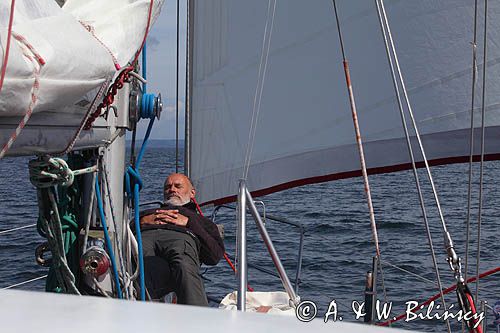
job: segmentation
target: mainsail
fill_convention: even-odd
[[[272,24],[269,19],[268,0],[240,1],[218,0],[209,3],[190,1],[191,20],[189,34],[192,55],[188,103],[190,107],[189,172],[197,188],[200,201],[205,203],[235,200],[238,181],[244,174],[245,159],[258,80],[263,80],[263,90],[250,163],[247,182],[249,189],[258,195],[272,192],[294,186],[360,175],[359,155],[356,146],[332,4],[331,0],[277,2]],[[471,107],[472,48],[474,9],[472,1],[433,1],[391,2],[386,7],[406,84],[428,159],[433,165],[468,161],[469,156],[469,138]],[[375,5],[372,1],[339,1],[346,50],[349,63],[368,169],[370,173],[389,172],[411,168],[410,161]],[[500,33],[500,20],[490,17],[488,29],[487,89],[486,102],[486,159],[500,158],[500,96],[494,92],[500,89],[499,46],[495,41]],[[265,33],[270,39],[270,50],[264,79],[258,75]],[[491,2],[490,16],[499,11],[500,4]],[[478,45],[479,73],[482,68],[482,46]],[[479,78],[476,91],[479,102],[482,86]],[[479,130],[477,130],[475,154],[479,154]],[[417,162],[423,159],[417,154]]]
[[[149,16],[150,0],[121,1],[117,0],[91,1],[67,0],[62,8],[54,1],[18,0],[15,5],[14,18],[5,80],[0,95],[0,145],[4,146],[29,109],[33,114],[8,153],[12,155],[40,153],[56,153],[65,150],[76,135],[94,100],[100,103],[98,92],[107,88],[107,83],[119,69],[127,64],[141,46],[149,23],[153,23],[159,13],[163,0],[154,0]],[[80,134],[76,147],[90,147],[99,145],[111,135],[104,120],[98,119],[97,126]],[[0,43],[2,50],[2,66],[4,60],[8,30],[11,1],[0,1]]]

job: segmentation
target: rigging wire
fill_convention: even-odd
[[[379,268],[381,275],[385,302],[387,300],[387,295],[385,285],[385,281],[383,269],[381,262],[381,254],[376,223],[375,218],[368,177],[364,154],[363,145],[358,121],[354,95],[351,83],[348,61],[346,59],[339,17],[335,0],[332,0],[333,4],[339,39],[342,53],[343,63],[347,87],[351,109],[356,138],[360,159],[361,168],[363,176],[365,192],[366,193],[369,212],[372,236],[374,242],[379,264]]]
[[[276,10],[276,6],[277,0],[268,0],[268,8],[264,33],[262,44],[261,57],[260,57],[258,78],[254,97],[252,113],[252,118],[249,133],[248,141],[243,168],[243,178],[247,180],[255,138],[257,126],[261,105],[264,84],[266,76],[272,34],[274,26],[274,21]]]
[[[435,285],[436,284],[435,282],[420,275],[412,272],[403,268],[393,264],[389,262],[384,260],[384,264],[388,265],[389,266],[413,276],[422,281],[427,283]]]
[[[11,39],[12,33],[12,29],[14,18],[15,0],[11,0],[11,5],[9,19],[8,30],[6,44],[4,58],[2,64],[1,72],[0,77],[0,91],[1,93],[6,72],[10,48]]]
[[[175,104],[176,102],[175,111],[175,121],[176,125],[175,132],[176,141],[175,160],[175,172],[178,173],[179,171],[179,110],[178,106],[179,96],[179,50],[180,46],[179,33],[179,24],[180,26],[179,17],[179,0],[177,0],[177,23],[176,36],[177,40],[176,49],[176,97]]]
[[[487,28],[488,6],[488,0],[485,0],[484,19],[483,53],[483,60],[482,97],[481,120],[481,150],[480,165],[479,188],[479,196],[478,219],[477,244],[476,261],[476,281],[475,300],[478,301],[479,285],[480,254],[481,246],[481,224],[483,200],[483,179],[485,135],[485,111],[486,89],[486,76],[487,54]]]
[[[429,180],[443,230],[445,240],[445,244],[450,266],[453,270],[457,279],[462,279],[461,275],[460,260],[457,255],[454,248],[450,233],[448,231],[439,200],[436,188],[422,142],[415,118],[411,106],[401,70],[397,54],[395,48],[390,27],[387,22],[388,22],[383,0],[380,0],[380,6],[387,28],[388,35],[390,42],[399,79],[405,100],[406,106],[411,119],[415,134]]]
[[[465,279],[467,279],[468,273],[469,240],[470,236],[470,224],[472,189],[472,174],[473,176],[472,168],[474,148],[474,116],[475,96],[477,77],[477,30],[478,2],[475,0],[474,11],[474,26],[473,30],[472,57],[472,81],[471,104],[471,114],[470,137],[470,148],[469,163],[468,184],[467,207],[466,225],[465,256]]]
[[[446,307],[446,303],[442,292],[442,284],[440,276],[438,264],[435,252],[424,200],[414,156],[403,106],[393,62],[390,51],[387,35],[387,29],[389,29],[389,23],[387,18],[384,14],[385,20],[382,18],[381,11],[381,2],[384,0],[375,0],[379,21],[383,36],[385,45],[386,53],[390,68],[399,110],[404,131],[409,154],[411,161],[414,178],[422,213],[425,228],[434,268],[436,276],[438,290],[440,291],[440,296],[443,306]],[[447,330],[451,333],[451,327],[448,319],[446,320]]]
[[[14,228],[6,230],[0,231],[0,235],[6,234],[11,232],[23,229],[32,227],[37,225],[36,223],[34,224],[32,224],[24,226]]]
[[[11,289],[13,288],[27,284],[35,281],[43,279],[48,277],[47,273],[46,275],[41,276],[28,280],[12,285],[2,288],[0,289],[3,290]]]

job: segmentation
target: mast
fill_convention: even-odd
[[[185,101],[185,153],[184,172],[189,178],[191,173],[191,142],[190,138],[191,134],[191,121],[192,99],[193,68],[191,62],[193,58],[193,46],[194,41],[193,37],[194,33],[194,12],[195,4],[194,0],[188,0],[187,17],[187,26],[186,49],[186,78]]]

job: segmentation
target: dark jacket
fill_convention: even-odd
[[[160,229],[168,229],[187,233],[194,237],[196,241],[200,243],[200,249],[199,256],[201,262],[207,265],[216,265],[224,255],[225,251],[223,240],[221,238],[217,226],[209,219],[202,216],[197,213],[195,204],[191,202],[183,206],[163,205],[160,207],[162,208],[145,210],[140,213],[141,218],[148,215],[154,214],[159,210],[175,209],[179,210],[179,213],[189,218],[186,226],[178,226],[174,224],[165,224],[157,225],[145,224],[141,226],[141,230]]]

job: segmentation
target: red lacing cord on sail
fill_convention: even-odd
[[[225,251],[224,253],[224,257],[226,261],[229,265],[235,274],[236,274],[236,269],[234,265]],[[202,212],[200,207],[195,198],[191,199],[196,206],[197,210],[201,216],[204,216]],[[247,286],[248,291],[249,291],[253,292],[254,290],[248,283]]]
[[[134,68],[133,64],[137,61],[146,41],[149,31],[151,20],[152,9],[154,1],[155,0],[151,0],[150,3],[148,13],[148,18],[144,36],[140,47],[136,53],[133,60],[130,65],[124,68],[117,77],[114,82],[109,88],[107,93],[104,97],[102,102],[98,106],[94,112],[90,115],[85,124],[83,128],[85,130],[89,130],[92,126],[93,123],[101,114],[102,109],[107,108],[113,104],[115,95],[117,94],[118,90],[122,88],[125,82],[128,82],[130,76],[129,74]]]
[[[117,94],[118,90],[122,88],[125,82],[128,82],[130,76],[129,73],[135,68],[131,65],[123,69],[120,73],[116,78],[114,82],[108,89],[108,91],[104,97],[102,102],[98,105],[94,112],[90,115],[85,124],[83,128],[85,130],[89,130],[92,126],[93,122],[101,115],[101,110],[108,107],[113,104],[115,95]]]
[[[426,301],[418,305],[415,309],[420,309],[421,306],[425,306],[429,304],[433,301],[439,298],[442,295],[439,293],[437,293]],[[393,320],[391,320],[384,322],[380,323],[376,323],[376,325],[381,326],[387,326],[392,323],[400,320],[406,317],[406,313],[401,315],[400,315]],[[479,275],[479,279],[483,278],[490,275],[500,272],[500,267],[496,267]],[[444,290],[443,291],[443,295],[447,294],[455,290],[457,286],[457,284],[455,284],[450,287]],[[466,283],[470,283],[476,281],[477,277],[472,277],[467,280]],[[473,301],[470,303],[473,305]],[[475,307],[474,310],[475,312]]]
[[[11,3],[10,15],[8,29],[7,39],[5,51],[5,54],[1,71],[0,80],[0,92],[2,89],[4,80],[6,72],[7,65],[10,48],[10,42],[12,33],[12,29],[14,12],[15,4],[15,0],[12,0]]]

